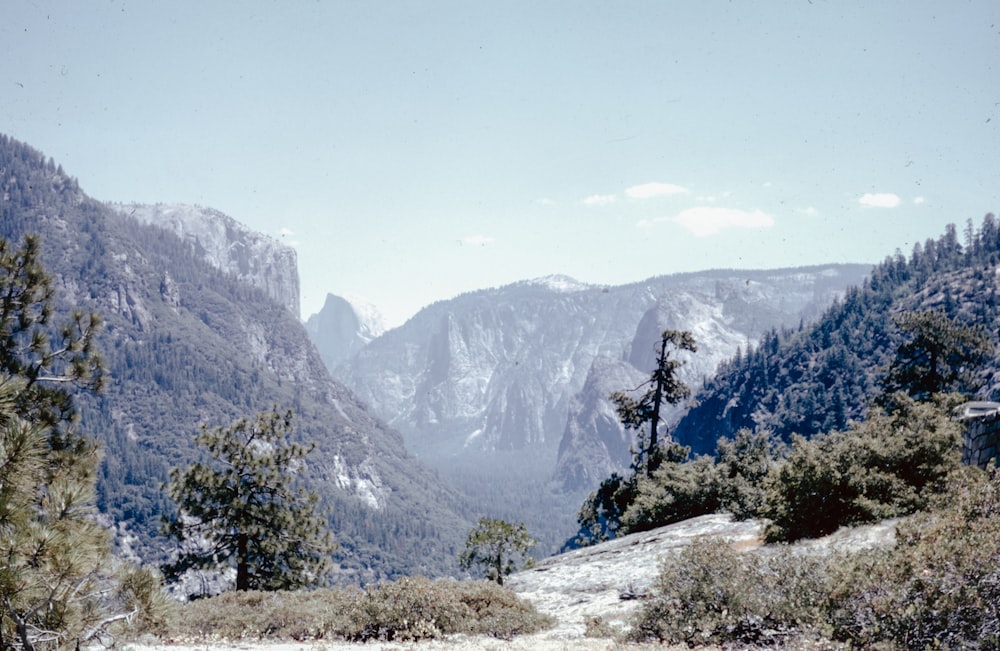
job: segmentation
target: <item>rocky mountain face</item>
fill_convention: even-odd
[[[348,359],[385,331],[384,322],[379,312],[372,306],[328,293],[324,305],[320,312],[309,317],[305,325],[308,332],[328,368],[333,369]]]
[[[184,241],[189,242],[203,259],[215,268],[263,290],[267,296],[286,307],[297,318],[300,314],[300,288],[295,249],[249,228],[217,210],[196,205],[180,204],[131,204],[109,203],[111,208],[142,223],[155,225],[173,232]]]
[[[104,453],[98,479],[98,508],[116,529],[121,547],[151,562],[161,561],[170,548],[157,534],[161,514],[173,508],[161,489],[171,467],[185,466],[199,457],[193,442],[202,424],[215,428],[275,407],[293,409],[299,439],[317,443],[297,477],[331,507],[330,526],[341,549],[337,559],[345,582],[367,581],[409,573],[441,574],[457,571],[455,557],[470,523],[457,512],[465,503],[431,471],[406,450],[403,440],[342,384],[331,379],[287,295],[298,281],[284,248],[253,238],[217,215],[205,222],[184,212],[184,226],[151,224],[129,212],[92,200],[50,160],[28,146],[0,134],[0,236],[17,245],[27,232],[41,235],[43,265],[56,281],[59,302],[55,321],[75,307],[99,313],[105,322],[98,345],[107,366],[108,386],[100,395],[79,395],[80,430],[101,440]],[[240,249],[244,251],[226,259],[221,248]],[[253,245],[267,250],[257,260]]]
[[[859,283],[870,269],[868,265],[833,265],[811,268],[767,271],[716,271],[660,277],[620,287],[589,286],[563,277],[541,279],[467,294],[426,307],[405,324],[376,339],[332,371],[402,434],[419,455],[445,467],[459,457],[491,463],[500,451],[522,450],[532,455],[552,457],[549,469],[565,489],[590,488],[611,470],[626,467],[631,436],[622,431],[606,398],[609,392],[636,387],[653,367],[653,346],[664,328],[692,330],[700,349],[683,369],[684,381],[696,386],[724,360],[771,328],[794,327],[815,317],[850,285]]]
[[[613,472],[622,472],[629,466],[634,435],[622,427],[607,396],[612,392],[638,387],[655,367],[656,349],[662,332],[667,329],[691,331],[698,345],[696,354],[683,352],[676,356],[685,363],[678,373],[683,382],[696,391],[703,381],[713,375],[720,364],[757,343],[760,335],[774,329],[795,327],[815,317],[821,308],[840,296],[849,285],[859,284],[871,267],[861,266],[836,266],[757,272],[707,272],[686,277],[683,281],[664,287],[638,321],[632,339],[619,357],[596,360],[584,387],[574,396],[559,449],[554,476],[559,485],[568,489],[594,486]],[[687,403],[667,407],[661,414],[669,430],[689,407]]]

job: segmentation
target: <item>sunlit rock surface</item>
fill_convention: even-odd
[[[172,231],[184,239],[193,242],[204,259],[217,269],[233,275],[264,291],[268,296],[285,306],[297,319],[300,315],[300,288],[295,249],[275,239],[253,230],[215,209],[187,204],[107,204],[112,208],[146,223],[154,224]]]
[[[533,568],[510,576],[505,584],[521,596],[529,600],[542,612],[556,617],[557,625],[551,635],[567,637],[583,636],[588,619],[598,617],[608,625],[624,627],[632,614],[638,609],[659,571],[661,559],[680,550],[700,538],[713,538],[728,541],[735,549],[749,553],[768,553],[775,548],[762,544],[763,524],[758,521],[734,521],[729,514],[712,514],[698,517],[651,531],[633,534],[545,559]],[[895,544],[895,520],[873,525],[842,529],[824,538],[797,543],[794,547],[804,553],[828,553],[833,550],[848,551]]]

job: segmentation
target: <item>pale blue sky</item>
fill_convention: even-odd
[[[216,208],[298,248],[304,317],[319,309],[327,292],[365,296],[396,324],[429,302],[469,291],[556,272],[596,284],[619,284],[667,273],[720,267],[761,268],[831,262],[874,262],[967,220],[1000,209],[1000,2],[986,0],[849,2],[844,0],[633,2],[177,2],[7,0],[0,14],[0,130],[53,156],[95,199],[198,203]]]

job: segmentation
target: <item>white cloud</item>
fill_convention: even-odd
[[[860,204],[871,207],[892,208],[897,207],[901,201],[898,195],[891,193],[866,193],[858,199]]]
[[[913,198],[913,203],[916,205],[920,205],[925,203],[926,201],[925,197],[921,196],[920,196]]]
[[[583,201],[584,204],[588,206],[604,206],[613,203],[616,199],[615,195],[612,194],[608,195],[593,195],[586,197]]]
[[[667,183],[652,182],[633,186],[626,189],[625,193],[629,197],[635,199],[645,199],[689,193],[688,189],[678,185]]]
[[[543,197],[535,200],[534,201],[535,204],[543,206],[552,206],[556,203],[552,198]]]
[[[476,235],[466,236],[460,240],[461,244],[465,246],[485,246],[493,244],[495,242],[495,238],[478,234]]]
[[[768,228],[774,225],[774,218],[760,210],[748,211],[737,209],[704,206],[683,210],[671,220],[699,237],[714,235],[731,228]]]
[[[286,227],[284,227],[279,230],[280,237],[290,237],[295,235],[294,231]]]

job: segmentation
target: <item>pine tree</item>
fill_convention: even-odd
[[[976,386],[976,373],[992,352],[992,346],[982,326],[965,326],[952,320],[942,310],[925,310],[905,313],[895,318],[894,322],[907,338],[899,345],[896,357],[889,367],[882,381],[883,390],[888,398],[894,391],[902,391],[919,400],[926,400],[938,392],[970,393]]]
[[[304,459],[313,448],[289,442],[293,430],[291,410],[281,413],[276,409],[258,415],[255,420],[242,419],[228,427],[209,430],[205,425],[196,441],[210,453],[212,464],[196,463],[184,470],[171,470],[169,492],[178,505],[179,513],[165,521],[165,531],[183,546],[176,559],[163,568],[168,578],[176,579],[189,570],[236,566],[236,590],[285,590],[320,583],[327,571],[333,546],[325,518],[319,514],[317,494],[293,487],[295,477],[304,467]]]
[[[538,544],[528,533],[524,523],[513,524],[503,520],[483,517],[478,522],[476,527],[468,534],[465,551],[459,557],[461,567],[468,569],[476,565],[484,566],[488,579],[502,585],[505,577],[514,572],[522,564],[528,568],[534,563],[527,553]]]
[[[75,410],[71,387],[99,388],[102,378],[102,365],[92,343],[100,321],[96,315],[75,314],[61,329],[52,325],[55,297],[51,279],[39,261],[38,238],[28,237],[19,249],[14,250],[0,237],[0,650],[16,646],[28,650],[90,641],[117,622],[136,616],[147,623],[156,622],[160,593],[158,577],[148,571],[129,569],[111,559],[108,535],[95,518],[94,491],[99,453],[97,443],[74,432]]]
[[[692,352],[697,352],[697,345],[691,333],[686,331],[664,330],[657,350],[656,367],[651,374],[650,379],[641,386],[648,386],[647,391],[637,400],[622,392],[615,392],[608,398],[615,403],[618,416],[626,428],[641,430],[648,422],[649,426],[648,438],[644,441],[640,438],[639,446],[636,452],[636,465],[640,467],[644,455],[647,476],[651,476],[662,460],[658,443],[658,430],[661,420],[660,413],[663,403],[676,404],[690,395],[690,389],[677,378],[677,371],[685,362],[670,356],[671,350],[667,347]]]
[[[64,646],[71,642],[87,642],[130,620],[130,630],[155,629],[163,623],[164,598],[158,576],[148,570],[129,567],[111,558],[108,532],[98,523],[94,502],[95,471],[99,456],[96,444],[88,444],[85,454],[53,455],[45,426],[23,420],[15,411],[19,392],[24,390],[24,380],[2,376],[0,380],[0,649],[16,646],[26,650]]]
[[[7,240],[0,238],[0,371],[24,379],[24,388],[18,392],[16,408],[19,415],[33,422],[39,422],[54,429],[73,420],[75,413],[72,396],[67,387],[98,391],[103,383],[103,368],[101,359],[95,348],[94,339],[101,323],[98,315],[74,311],[69,320],[61,325],[54,324],[55,291],[51,278],[45,271],[39,258],[41,247],[38,237],[26,236],[20,248],[14,249]],[[53,443],[59,445],[58,432]]]

